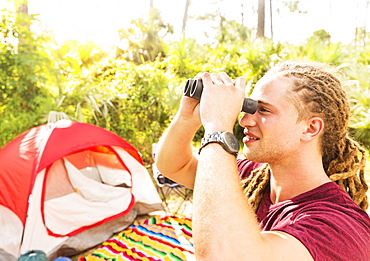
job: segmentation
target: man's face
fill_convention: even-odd
[[[300,148],[300,139],[305,127],[305,122],[303,121],[297,123],[298,113],[296,108],[288,97],[292,97],[292,95],[296,95],[291,92],[293,81],[287,78],[272,76],[265,76],[256,85],[251,97],[259,103],[258,108],[255,114],[245,114],[241,119],[239,123],[244,129],[244,134],[246,135],[243,139],[244,145],[244,154],[247,159],[258,162],[269,163],[270,165],[278,163],[279,164],[289,163]]]

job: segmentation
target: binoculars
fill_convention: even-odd
[[[200,100],[202,94],[203,88],[203,86],[202,79],[188,79],[184,90],[184,95],[195,99]],[[250,98],[245,98],[243,102],[242,112],[245,112],[250,114],[254,114],[256,111],[258,106],[258,102]]]

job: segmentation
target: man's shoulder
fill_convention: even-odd
[[[270,211],[265,220],[261,223],[264,229],[269,230],[276,230],[285,232],[299,239],[309,250],[315,260],[369,260],[370,256],[370,217],[358,205],[353,202],[346,192],[342,193],[342,189],[334,183],[329,183],[287,201],[282,204],[270,207]]]
[[[363,221],[366,227],[370,228],[370,218],[365,211],[360,208],[351,198],[348,193],[347,193],[334,182],[328,182],[312,190],[302,194],[292,199],[287,203],[287,207],[292,209],[295,215],[303,215],[312,218],[327,219],[333,222],[338,222],[340,221],[335,219],[340,219],[342,224],[350,221],[351,220]]]
[[[365,231],[368,235],[370,241],[370,218],[365,211],[360,208],[335,182],[329,182],[317,188],[280,203],[269,206],[268,212],[261,222],[262,226],[267,230],[281,229],[287,232],[291,229],[314,228],[320,228],[327,231],[341,231],[347,233],[351,231]]]

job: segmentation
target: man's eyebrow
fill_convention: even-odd
[[[259,105],[266,106],[272,109],[273,108],[277,108],[276,105],[275,105],[263,100],[257,100],[258,104]]]
[[[262,100],[258,100],[258,102],[257,100],[258,104],[268,105],[272,106],[273,105],[267,102]]]

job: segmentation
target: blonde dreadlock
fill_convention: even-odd
[[[291,62],[284,62],[271,69],[267,74],[277,74],[280,76],[292,79],[294,85],[293,92],[297,93],[298,100],[294,103],[298,111],[298,121],[314,116],[319,116],[323,118],[324,122],[324,131],[321,144],[323,167],[328,177],[342,187],[361,208],[366,210],[368,206],[368,200],[366,194],[368,187],[365,180],[364,173],[366,161],[365,150],[355,141],[348,135],[349,105],[348,100],[345,92],[342,88],[340,80],[335,76],[321,64],[315,63]],[[256,212],[262,197],[264,191],[269,184],[271,169],[267,163],[251,173],[250,176],[242,181],[244,192],[253,208]]]

